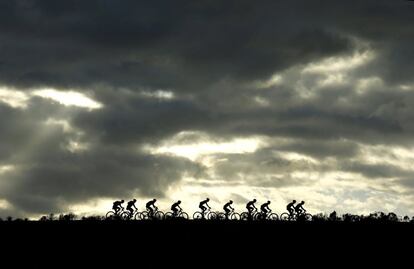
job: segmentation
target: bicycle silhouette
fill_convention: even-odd
[[[172,219],[184,219],[188,220],[189,219],[189,215],[185,212],[183,211],[179,211],[176,215],[174,212],[170,211],[165,214],[165,219],[171,220]]]
[[[292,212],[292,214],[291,214],[288,212],[282,213],[280,217],[281,220],[284,221],[311,221],[312,219],[312,215],[308,213],[305,212],[307,211],[304,211],[299,214],[296,212]]]
[[[250,220],[250,221],[255,220],[257,219],[257,215],[261,213],[257,212],[257,209],[254,209],[251,213],[249,212],[244,212],[240,215],[240,219],[245,221]]]
[[[233,211],[235,210],[231,210],[228,215],[224,212],[219,213],[218,215],[218,219],[221,220],[240,220],[241,217],[239,213],[235,212]]]
[[[270,211],[266,213],[262,212],[257,212],[259,213],[255,214],[255,220],[261,221],[266,220],[275,221],[279,220],[279,216],[275,213],[273,213]]]
[[[137,211],[136,210],[131,213],[129,210],[124,210],[120,215],[120,217],[124,220],[129,220],[134,219],[138,220],[139,218],[139,212]]]
[[[204,213],[204,215],[202,211],[196,211],[193,215],[193,219],[197,220],[204,219],[210,220],[214,220],[218,218],[218,213],[214,212],[213,213],[209,207]]]
[[[129,213],[129,211],[127,212],[125,212],[125,209],[123,208],[117,212],[115,210],[111,210],[107,212],[105,216],[107,218],[105,219],[109,219],[122,218],[123,220],[122,214],[124,213]]]
[[[161,211],[158,210],[158,207],[155,207],[155,210],[152,212],[151,212],[147,210],[144,211],[136,214],[135,217],[135,219],[146,220],[163,220],[165,216],[165,214]]]

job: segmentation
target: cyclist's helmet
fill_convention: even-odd
[[[256,199],[253,199],[253,202],[256,202]]]
[[[270,204],[272,202],[268,200],[267,203]]]
[[[302,204],[306,203],[304,202],[306,201],[301,201]]]
[[[123,201],[125,200],[121,200],[121,203],[125,202]]]
[[[178,200],[178,204],[182,203],[180,202],[182,201]]]
[[[233,203],[233,201],[231,200],[228,202]]]
[[[154,198],[153,201],[156,202],[158,200]]]
[[[206,197],[206,201],[209,201],[211,199],[207,198]]]
[[[296,203],[296,200],[293,200],[293,203]]]
[[[133,201],[136,202],[136,199],[134,197]]]

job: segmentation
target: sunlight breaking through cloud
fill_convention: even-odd
[[[92,110],[101,108],[103,104],[101,104],[86,96],[86,95],[79,92],[71,91],[60,91],[52,89],[44,89],[42,90],[37,90],[33,92],[33,95],[51,99],[63,105],[68,106],[75,106],[87,108]]]
[[[203,156],[220,153],[250,153],[256,151],[264,142],[258,138],[255,137],[251,138],[237,138],[224,142],[217,142],[200,133],[192,133],[192,135],[196,135],[200,139],[196,142],[189,142],[184,144],[179,142],[181,133],[172,138],[161,143],[157,146],[145,145],[144,150],[148,151],[152,154],[170,154],[187,158],[194,161]]]
[[[2,87],[0,87],[0,102],[3,102],[9,105],[14,108],[25,108],[30,97],[31,96],[26,93],[21,91],[17,91],[13,89]]]

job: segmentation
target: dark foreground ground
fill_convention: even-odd
[[[271,262],[277,269],[283,262],[304,263],[314,267],[322,264],[330,265],[328,261],[335,260],[335,267],[342,268],[345,262],[349,265],[374,262],[375,264],[404,262],[411,263],[414,240],[414,223],[350,223],[338,222],[312,223],[206,222],[189,221],[185,222],[133,222],[79,221],[61,222],[57,221],[47,222],[5,222],[0,222],[0,239],[3,259],[9,257],[16,261],[16,253],[24,261],[47,263],[49,259],[60,260],[62,264],[80,266],[75,262],[82,259],[94,264],[95,269],[99,265],[115,262],[120,269],[122,264],[153,264],[149,267],[135,266],[133,268],[158,268],[157,264],[170,263],[171,259],[177,259],[188,266],[191,260],[196,260],[200,265],[192,268],[203,268],[205,263],[212,265],[223,264],[230,265],[236,263],[244,268],[243,264],[253,262],[257,266],[251,268],[263,268],[256,263],[265,264]]]
[[[64,222],[27,222],[0,222],[1,263],[11,260],[16,266],[24,262],[35,265],[39,269],[39,265],[48,264],[55,268],[113,267],[118,268],[163,268],[165,264],[178,268],[238,268],[296,268],[302,265],[312,268],[327,267],[331,268],[388,267],[395,268],[400,264],[411,264],[414,240],[414,223],[346,223],[342,222],[306,223],[289,223],[207,222],[111,222],[102,221],[94,222],[76,221]]]
[[[305,242],[308,244],[318,242],[330,243],[341,242],[352,242],[356,244],[361,244],[368,242],[404,241],[414,243],[414,223],[360,223],[326,222],[322,223],[308,222],[303,223],[265,222],[228,222],[164,221],[158,222],[146,221],[76,221],[62,222],[58,221],[46,222],[33,221],[11,222],[0,222],[0,235],[3,240],[14,241],[19,240],[23,241],[40,242],[51,240],[57,243],[64,242],[80,243],[88,241],[101,242],[131,240],[153,246],[159,246],[178,243],[191,244],[217,243],[218,246],[224,243],[236,244],[257,243],[265,241],[271,243],[275,242],[282,243],[287,246]]]

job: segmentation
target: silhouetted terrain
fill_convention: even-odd
[[[267,219],[266,220],[260,219],[243,220],[243,219],[234,220],[230,219],[186,219],[182,218],[170,219],[165,218],[161,219],[126,219],[120,216],[113,216],[109,218],[108,217],[96,215],[92,216],[78,216],[72,213],[56,215],[55,214],[51,214],[43,216],[37,220],[33,220],[18,218],[8,217],[4,219],[0,218],[0,223],[25,223],[42,222],[40,223],[53,222],[61,223],[72,222],[101,223],[118,223],[122,222],[141,223],[155,223],[159,222],[174,223],[185,223],[189,222],[194,223],[219,223],[223,224],[238,223],[292,223],[296,222],[301,223],[355,223],[373,224],[378,223],[384,224],[397,223],[409,223],[414,224],[414,217],[404,216],[399,216],[394,213],[375,212],[368,215],[358,215],[346,213],[346,214],[339,215],[334,211],[328,215],[321,213],[311,216],[311,219],[299,218],[290,220],[288,219],[283,220],[279,218],[273,220]]]
[[[145,221],[106,220],[103,216],[77,217],[71,214],[57,216],[51,215],[43,217],[38,221],[12,219],[0,221],[0,228],[3,245],[7,245],[10,251],[19,251],[22,246],[41,252],[47,250],[65,257],[69,253],[77,252],[79,257],[93,258],[100,261],[112,260],[114,255],[120,255],[124,261],[126,252],[131,256],[152,255],[163,257],[160,253],[171,253],[183,260],[190,257],[198,259],[200,255],[216,257],[223,256],[227,259],[234,259],[240,262],[243,256],[228,255],[232,253],[239,255],[248,255],[266,253],[270,259],[284,260],[288,257],[322,255],[329,257],[347,257],[351,255],[353,259],[367,258],[368,253],[374,252],[373,260],[384,257],[385,253],[397,249],[406,249],[405,244],[413,241],[414,221],[388,214],[375,213],[367,216],[359,216],[346,214],[334,219],[321,214],[315,215],[311,221],[243,221],[185,220],[181,219]],[[98,251],[98,255],[91,253]]]

